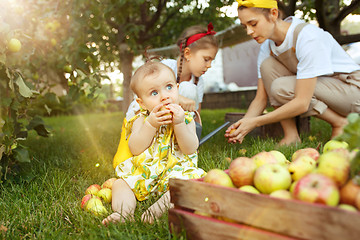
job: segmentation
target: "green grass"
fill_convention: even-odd
[[[169,232],[166,214],[154,225],[144,224],[140,221],[141,213],[157,199],[152,199],[139,203],[136,212],[136,222],[103,227],[101,223],[102,217],[97,217],[81,210],[80,203],[86,188],[90,185],[96,183],[100,184],[107,179],[114,176],[112,165],[112,159],[116,151],[120,134],[123,114],[119,113],[110,113],[106,114],[95,114],[46,118],[45,121],[47,125],[51,126],[52,136],[48,138],[37,137],[33,132],[24,144],[30,148],[33,158],[29,168],[34,178],[28,181],[8,180],[0,185],[0,238],[9,239],[152,239],[185,239],[184,235],[178,236],[172,236]],[[307,147],[316,147],[329,139],[331,131],[330,126],[319,120],[311,119],[311,133],[307,135],[301,135],[303,143],[296,146],[275,148],[279,139],[264,139],[247,136],[243,144],[228,144],[223,136],[224,130],[217,134],[199,148],[199,166],[207,171],[214,168],[226,169],[229,165],[227,158],[233,159],[239,156],[252,156],[259,151],[276,149],[282,152],[289,158],[296,149]],[[221,110],[202,110],[203,137],[222,124],[226,112],[238,111],[238,109],[225,109]],[[314,136],[316,140],[310,140],[308,136]],[[105,206],[110,210],[110,205]]]

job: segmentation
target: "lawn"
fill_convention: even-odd
[[[102,217],[97,217],[81,210],[80,203],[86,188],[90,185],[96,183],[100,184],[107,179],[114,176],[112,165],[112,159],[116,151],[121,129],[123,114],[118,113],[91,114],[87,115],[54,117],[45,119],[46,124],[50,127],[52,134],[49,138],[39,137],[33,132],[24,144],[31,148],[32,160],[28,167],[33,177],[25,181],[20,181],[16,178],[5,181],[0,187],[0,237],[7,239],[152,239],[185,239],[184,235],[180,236],[172,236],[169,231],[166,214],[154,225],[144,224],[139,220],[142,212],[157,199],[152,199],[139,203],[136,213],[137,222],[114,225],[107,227],[101,225]],[[279,139],[264,139],[247,136],[243,144],[228,144],[223,136],[224,130],[217,134],[199,148],[199,166],[207,171],[214,168],[226,169],[229,165],[229,158],[233,159],[239,156],[251,156],[260,151],[276,149],[284,153],[288,159],[296,149],[307,147],[316,147],[329,139],[331,132],[330,126],[324,122],[311,118],[311,134],[301,135],[303,143],[296,146],[275,148]],[[223,123],[226,112],[238,111],[238,109],[224,109],[220,110],[203,110],[201,115],[203,120],[203,136],[210,132]],[[105,205],[109,210],[111,205]]]

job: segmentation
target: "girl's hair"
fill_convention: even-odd
[[[133,92],[139,97],[139,85],[140,87],[139,81],[144,78],[152,75],[159,74],[160,71],[164,69],[168,69],[173,75],[174,80],[175,76],[171,68],[170,68],[166,65],[160,62],[156,61],[149,60],[144,64],[137,69],[133,75],[130,82],[130,86]]]
[[[177,45],[179,46],[180,52],[180,64],[177,73],[177,83],[181,82],[180,81],[180,77],[182,72],[182,66],[184,59],[184,51],[187,46],[191,51],[196,51],[202,49],[207,49],[213,47],[218,48],[218,43],[214,35],[210,34],[205,36],[194,42],[189,45],[186,45],[188,38],[196,34],[202,33],[206,33],[208,30],[207,28],[201,25],[197,25],[186,28],[185,30],[184,30],[177,41]],[[195,77],[195,84],[197,85],[199,78],[200,77]]]

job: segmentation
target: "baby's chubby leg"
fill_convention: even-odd
[[[127,183],[122,179],[118,179],[113,183],[112,190],[112,208],[114,212],[104,219],[103,218],[102,224],[106,225],[111,222],[113,223],[120,222],[124,222],[124,220],[128,217],[133,217],[136,206],[136,200],[135,196],[133,192]]]
[[[168,190],[162,197],[151,206],[143,213],[141,217],[142,221],[150,223],[153,223],[155,219],[156,219],[162,216],[163,212],[164,214],[168,209],[173,207],[173,205],[174,204],[170,203],[170,193]]]

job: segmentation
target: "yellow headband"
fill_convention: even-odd
[[[268,9],[274,8],[278,9],[277,1],[275,0],[237,0],[238,4],[238,7],[242,6],[250,8],[252,7],[259,8],[270,8]]]

